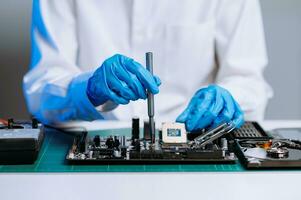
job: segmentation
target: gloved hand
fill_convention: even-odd
[[[160,91],[158,87],[161,83],[160,79],[156,76],[154,76],[148,71],[140,64],[132,59],[122,55],[117,54],[104,61],[102,65],[94,72],[93,76],[89,78],[87,88],[87,93],[88,97],[94,106],[98,106],[104,103],[109,99],[117,104],[128,104],[130,100],[146,99],[147,95],[146,90],[150,91],[151,93],[156,94]]]
[[[232,121],[238,129],[244,122],[243,112],[238,104],[231,95],[229,91],[219,86],[215,85],[211,85],[206,88],[201,89],[197,91],[187,107],[178,117],[176,121],[181,123],[185,123],[187,131],[199,130],[206,127],[210,125],[216,126],[223,122],[228,122]]]

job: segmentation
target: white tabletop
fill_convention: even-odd
[[[300,185],[301,175],[301,171],[249,171],[247,172],[210,172],[146,173],[39,173],[26,173],[0,174],[0,199],[21,199],[25,200],[56,199],[73,200],[82,199],[86,200],[91,199],[113,200],[114,199],[140,199],[144,200],[151,199],[155,200],[160,199],[170,200],[181,199],[199,199],[201,200],[214,199],[232,200],[237,199],[282,199],[301,199]],[[281,120],[275,121],[266,121],[260,124],[267,130],[284,127],[301,127],[301,121]],[[80,123],[89,129],[109,128],[113,126],[116,128],[116,122],[102,122],[87,123]],[[118,128],[131,126],[129,122],[123,122],[118,124]]]

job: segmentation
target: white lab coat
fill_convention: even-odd
[[[268,99],[271,95],[271,90],[264,80],[263,71],[267,64],[267,60],[264,35],[259,3],[257,0],[142,0],[40,0],[39,10],[34,8],[34,13],[40,13],[40,19],[44,24],[47,34],[37,25],[33,24],[33,51],[39,51],[40,57],[33,65],[24,78],[24,92],[28,106],[30,112],[46,123],[53,123],[58,121],[76,119],[90,120],[99,119],[116,119],[127,120],[134,116],[147,117],[147,106],[145,101],[139,100],[126,105],[116,106],[111,101],[95,109],[90,103],[85,92],[87,80],[96,68],[100,66],[105,59],[117,53],[123,54],[145,64],[145,52],[150,51],[154,52],[154,73],[159,76],[162,81],[159,94],[155,96],[155,119],[173,121],[184,109],[195,92],[211,83],[216,83],[229,90],[244,110],[246,119],[259,120],[263,118],[265,107]]]

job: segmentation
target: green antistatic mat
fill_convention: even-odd
[[[220,164],[216,165],[212,164],[186,165],[70,165],[66,162],[65,157],[69,149],[72,144],[74,136],[59,132],[48,129],[45,134],[45,138],[38,158],[35,164],[29,165],[0,165],[0,173],[7,172],[67,172],[71,173],[72,172],[225,172],[242,171],[244,170],[239,163],[233,164]],[[97,134],[104,135],[130,135],[130,129],[111,129],[113,130],[93,131],[88,133],[92,135]]]

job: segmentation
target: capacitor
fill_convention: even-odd
[[[92,159],[93,157],[93,151],[89,151],[89,158]]]
[[[126,160],[129,160],[130,158],[130,151],[129,147],[126,151]]]
[[[151,139],[151,135],[150,130],[149,121],[144,121],[143,134],[144,139],[146,140],[150,140]]]
[[[221,146],[222,150],[226,150],[224,151],[228,150],[228,143],[226,138],[221,138]]]
[[[99,147],[100,145],[100,136],[98,135],[96,135],[93,140],[94,143],[96,147]]]
[[[117,136],[114,136],[114,147],[118,149],[119,149],[120,142]]]
[[[112,137],[110,136],[111,137],[107,138],[106,143],[105,143],[108,148],[110,149],[114,148],[114,141]]]
[[[132,117],[132,140],[139,139],[140,130],[139,123],[139,119],[138,117],[134,117],[133,119]]]

